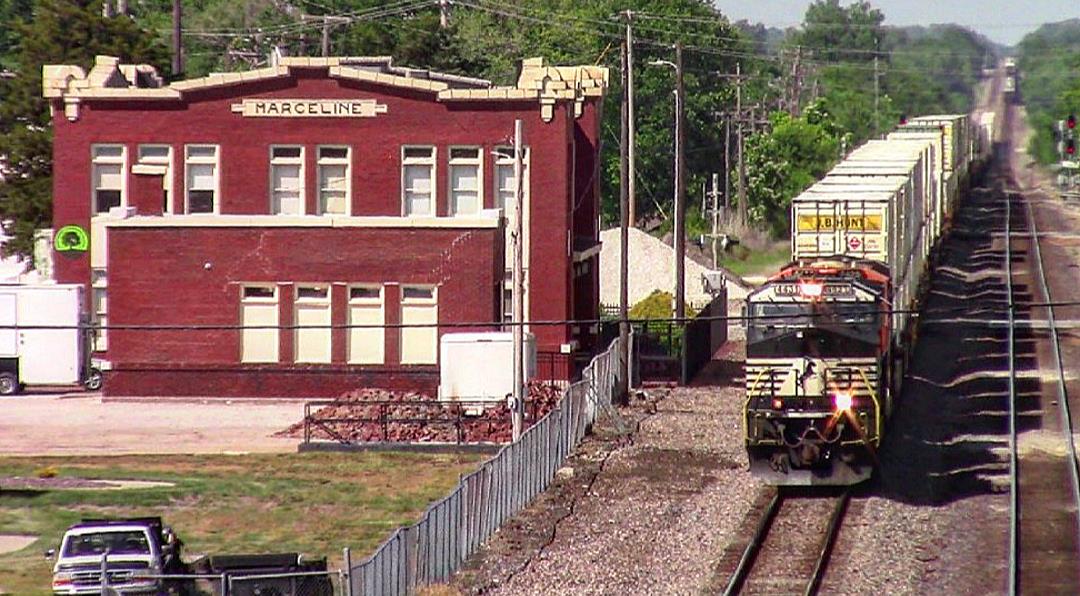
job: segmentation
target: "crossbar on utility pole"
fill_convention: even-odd
[[[630,371],[629,352],[628,292],[629,232],[629,158],[628,154],[629,142],[629,91],[627,83],[628,71],[628,44],[624,43],[622,49],[622,71],[623,93],[621,104],[620,149],[620,231],[619,324],[619,385],[617,389],[617,399],[624,405],[629,404]]]
[[[515,442],[519,439],[523,430],[524,418],[525,381],[524,360],[524,331],[522,323],[524,319],[523,282],[523,191],[522,177],[523,173],[523,127],[522,120],[516,118],[514,126],[514,202],[515,206],[513,240],[513,293],[512,318],[514,323],[512,332],[513,344],[513,390],[512,437]]]

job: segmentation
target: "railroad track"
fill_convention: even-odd
[[[724,594],[816,594],[819,590],[850,500],[851,489],[827,495],[796,494],[787,489],[780,488],[776,490],[762,512],[755,530],[725,588]]]
[[[1030,204],[1017,193],[1007,192],[1005,196],[1005,233],[1006,287],[1009,304],[1008,314],[1010,501],[1008,593],[1080,593],[1080,472],[1073,437],[1073,428],[1058,326],[1041,253],[1040,238]],[[1017,370],[1018,355],[1016,333],[1021,326],[1020,316],[1029,315],[1035,309],[1045,309],[1051,361],[1056,370],[1053,392],[1044,386],[1042,390],[1042,431],[1049,432],[1058,431],[1064,455],[1021,455],[1018,446]],[[1026,293],[1037,303],[1041,294],[1043,304],[1025,304],[1016,298],[1014,279],[1014,243],[1018,240],[1026,246],[1027,278],[1034,287]],[[1014,234],[1012,223],[1014,198],[1023,200],[1023,219],[1027,230]]]

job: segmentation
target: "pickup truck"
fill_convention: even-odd
[[[334,596],[333,587],[328,576],[318,573],[327,571],[326,559],[303,560],[298,553],[208,555],[185,564],[181,556],[182,544],[176,534],[157,517],[109,520],[85,520],[68,528],[57,551],[49,551],[48,556],[55,557],[52,586],[54,595],[102,595],[101,575],[104,557],[110,593],[122,595],[147,594],[183,595],[200,592],[195,589],[193,575],[230,580],[207,582],[213,594],[219,595],[223,584],[230,585],[228,596],[288,596],[302,594],[306,596]]]
[[[161,518],[150,517],[116,520],[85,520],[68,528],[63,537],[59,549],[48,553],[56,559],[53,569],[52,589],[54,594],[65,595],[102,594],[102,559],[107,555],[108,585],[119,594],[157,594],[169,591],[160,576],[186,573],[186,568],[181,559],[181,544],[171,529],[163,525]]]

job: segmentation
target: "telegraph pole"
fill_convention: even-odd
[[[736,64],[736,111],[738,119],[737,124],[738,162],[738,212],[740,225],[745,228],[748,221],[748,213],[746,191],[746,175],[744,153],[744,136],[742,104],[742,86],[741,63]]]
[[[440,11],[440,28],[446,29],[449,25],[449,14],[450,16],[449,0],[439,0],[438,3]]]
[[[172,0],[172,19],[173,23],[172,36],[172,75],[179,78],[183,72],[182,41],[181,32],[182,15],[181,0]]]
[[[685,126],[684,119],[685,105],[683,77],[682,44],[678,41],[675,46],[676,96],[675,135],[675,195],[674,199],[675,219],[675,249],[676,255],[675,272],[676,278],[675,317],[682,320],[685,316],[685,209]]]
[[[516,119],[514,127],[514,144],[515,210],[513,238],[513,303],[512,307],[513,331],[513,398],[512,429],[514,442],[520,438],[524,423],[525,375],[524,366],[524,335],[523,322],[524,318],[523,281],[523,183],[523,129],[522,120]]]
[[[630,226],[636,225],[636,201],[635,186],[636,182],[635,141],[635,119],[633,66],[634,62],[633,53],[633,38],[632,25],[633,11],[627,10],[623,13],[626,20],[626,77],[628,121],[628,175],[627,182],[628,190],[629,218]]]
[[[712,189],[711,195],[712,219],[712,269],[716,270],[718,263],[718,250],[717,241],[719,225],[719,174],[714,172],[711,177]]]
[[[622,84],[623,93],[621,105],[620,148],[620,254],[619,321],[619,362],[620,380],[616,392],[616,397],[624,406],[629,404],[629,388],[631,381],[629,377],[629,349],[628,292],[629,192],[628,178],[629,172],[628,145],[629,129],[629,95],[627,83],[628,73],[628,44],[622,46]]]
[[[874,135],[878,133],[880,124],[879,121],[879,98],[880,94],[879,73],[878,40],[875,36],[875,50],[873,64],[874,88]]]

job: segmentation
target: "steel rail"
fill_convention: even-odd
[[[805,596],[813,596],[818,593],[829,561],[835,546],[841,524],[847,510],[851,495],[851,490],[845,490],[839,499],[830,519],[818,555],[813,574],[805,591]]]
[[[777,489],[756,526],[754,534],[744,550],[737,567],[730,578],[723,593],[727,596],[732,596],[741,592],[768,537],[770,530],[786,498],[783,489]],[[839,530],[847,510],[851,495],[851,489],[845,489],[837,501],[818,549],[814,567],[804,592],[805,596],[812,596],[818,593],[839,534]]]
[[[1059,408],[1062,421],[1062,429],[1069,456],[1069,468],[1072,481],[1071,486],[1077,513],[1077,538],[1080,542],[1080,471],[1077,467],[1077,457],[1065,378],[1065,373],[1060,348],[1060,338],[1055,321],[1053,305],[1046,307],[1051,337],[1051,347],[1058,374],[1057,393]],[[1052,304],[1049,286],[1046,277],[1038,236],[1036,235],[1033,242],[1035,261],[1038,271],[1039,284],[1046,301]],[[1032,232],[1036,231],[1036,225],[1031,205],[1025,202],[1027,223]]]
[[[1018,579],[1018,534],[1019,521],[1016,425],[1015,351],[1014,304],[1012,285],[1011,215],[1012,195],[1004,190],[1005,202],[1005,262],[1008,309],[1008,361],[1009,373],[1008,377],[1009,443],[1010,515],[1008,555],[1008,594],[1012,596],[1017,595]]]
[[[724,596],[733,596],[740,592],[759,553],[771,526],[779,511],[784,498],[780,489],[776,490],[767,507],[764,514],[757,524],[753,537],[744,550],[739,562],[724,591]]]

